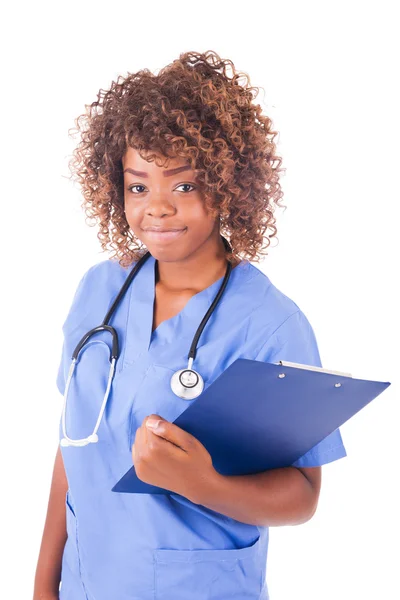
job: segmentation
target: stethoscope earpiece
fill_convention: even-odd
[[[97,433],[93,433],[86,438],[79,440],[75,440],[68,438],[65,437],[61,439],[60,444],[60,445],[64,447],[71,446],[77,446],[79,447],[87,445],[90,443],[97,443],[99,439]]]

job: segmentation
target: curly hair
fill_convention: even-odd
[[[228,238],[232,248],[228,261],[234,256],[257,261],[277,232],[274,211],[283,194],[279,181],[281,158],[277,156],[271,119],[263,114],[260,105],[252,103],[259,91],[259,87],[251,87],[248,74],[236,71],[231,60],[223,60],[213,50],[202,53],[186,52],[155,74],[146,69],[117,78],[108,91],[100,89],[94,102],[85,106],[86,112],[75,119],[73,131],[80,133],[80,139],[68,164],[72,176],[82,189],[84,210],[90,225],[99,224],[98,238],[104,251],[111,249],[121,266],[128,266],[141,257],[143,247],[129,227],[124,210],[122,158],[128,146],[135,148],[144,159],[158,162],[160,157],[183,157],[191,166],[204,192],[205,206],[212,216],[220,216],[220,233]],[[229,64],[232,69],[232,78],[226,73]],[[242,74],[245,78],[243,85],[238,84]],[[266,229],[272,231],[265,240]]]

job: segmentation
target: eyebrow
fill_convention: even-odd
[[[163,176],[166,177],[174,175],[181,172],[181,171],[190,170],[192,166],[188,165],[185,165],[187,166],[183,166],[163,171]],[[140,177],[147,178],[148,176],[147,172],[142,171],[138,171],[131,168],[126,168],[123,173],[127,172]]]

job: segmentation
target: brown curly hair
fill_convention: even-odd
[[[196,172],[196,177],[204,191],[205,205],[213,217],[219,215],[221,234],[228,238],[232,248],[232,254],[249,260],[258,260],[263,251],[264,235],[268,228],[272,232],[266,239],[266,249],[277,232],[273,213],[283,194],[279,181],[281,158],[277,156],[271,119],[263,114],[260,105],[252,102],[259,92],[259,87],[250,87],[249,75],[237,72],[231,60],[223,60],[213,50],[202,53],[186,52],[155,74],[146,69],[117,78],[108,91],[100,89],[94,102],[85,106],[86,112],[74,120],[76,127],[69,130],[80,133],[80,140],[68,164],[72,177],[81,187],[84,199],[82,205],[90,225],[99,224],[98,238],[104,251],[108,248],[112,249],[121,266],[128,266],[141,257],[143,247],[131,231],[125,216],[124,203],[122,158],[129,144],[145,159],[158,161],[158,157],[184,157]],[[231,78],[226,71],[230,64],[233,73]],[[238,84],[242,74],[245,78],[243,85]]]

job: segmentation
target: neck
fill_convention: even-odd
[[[209,245],[194,253],[184,260],[175,262],[157,261],[156,268],[156,283],[158,287],[170,292],[176,292],[189,291],[196,293],[204,289],[225,275],[227,264],[225,247],[221,238],[217,247]],[[240,259],[234,258],[233,269],[240,261]]]

